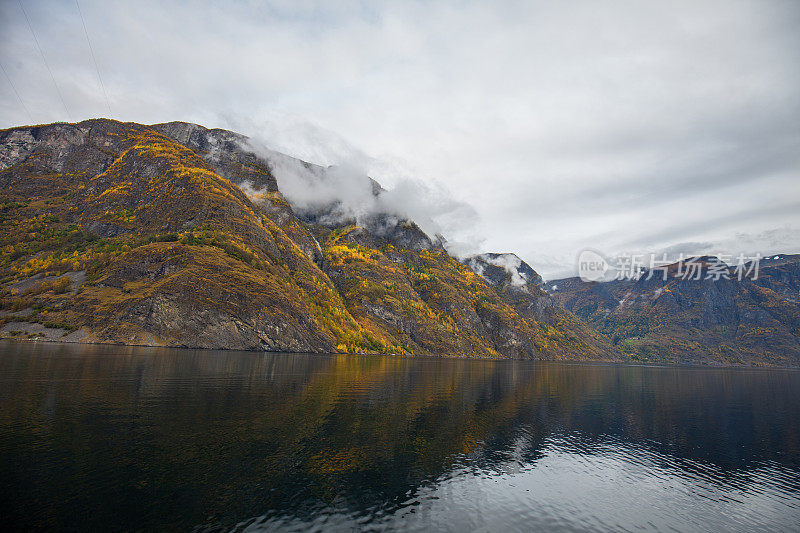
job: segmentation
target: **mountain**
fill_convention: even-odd
[[[303,352],[405,353],[427,355],[565,359],[621,359],[621,353],[541,288],[541,278],[517,257],[489,253],[462,263],[447,253],[442,238],[427,236],[414,221],[379,211],[353,218],[334,201],[291,206],[278,186],[275,169],[287,164],[324,182],[336,179],[334,171],[272,152],[253,151],[246,137],[233,132],[177,122],[149,126],[96,118],[75,124],[62,123],[0,130],[0,248],[0,316],[2,336],[70,341]],[[386,191],[372,180],[369,194],[379,198]]]
[[[499,293],[503,299],[522,317],[530,322],[548,324],[561,335],[560,343],[575,346],[580,353],[596,353],[599,358],[603,353],[617,357],[620,355],[608,338],[591,328],[561,304],[558,299],[544,290],[542,277],[530,266],[513,253],[486,253],[467,258],[465,263]]]
[[[669,265],[665,280],[663,270],[644,273],[638,280],[627,279],[604,282],[585,282],[575,277],[547,283],[547,290],[566,307],[598,331],[608,336],[619,349],[635,360],[698,363],[798,365],[800,359],[800,255],[777,255],[759,260],[757,277],[753,269],[749,276],[738,276],[736,270],[713,256],[696,257]],[[691,262],[697,270],[686,276]],[[752,262],[745,270],[753,268]]]

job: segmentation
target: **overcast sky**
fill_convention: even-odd
[[[0,127],[105,116],[144,123],[183,120],[241,131],[276,149],[321,164],[358,164],[389,188],[410,175],[472,207],[477,215],[441,216],[446,237],[484,251],[514,251],[549,279],[571,272],[578,252],[588,247],[612,255],[625,252],[800,252],[800,1],[532,2],[198,2],[79,0],[108,100],[104,96],[75,2],[22,2],[46,60],[45,65],[18,0],[0,0]]]

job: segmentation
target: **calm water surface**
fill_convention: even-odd
[[[134,530],[447,530],[454,531],[563,530],[800,531],[800,371],[788,370],[717,369],[341,356],[318,356],[91,346],[0,343],[0,525],[3,529]]]

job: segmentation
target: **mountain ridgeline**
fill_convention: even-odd
[[[548,283],[515,254],[485,253],[459,261],[447,252],[442,236],[428,236],[414,221],[376,207],[387,191],[366,177],[366,195],[375,205],[356,216],[335,199],[290,204],[278,186],[277,170],[290,167],[300,172],[281,176],[282,186],[313,196],[300,174],[331,190],[339,186],[336,169],[319,167],[270,150],[254,150],[245,135],[179,122],[149,125],[94,119],[75,124],[62,123],[0,130],[0,336],[20,339],[299,352],[384,353],[473,357],[788,365],[800,365],[800,256],[776,256],[762,262],[759,279],[688,279],[654,277],[588,284],[575,277]],[[704,268],[727,269],[711,256],[698,261]]]
[[[256,155],[239,133],[176,122],[149,126],[96,118],[76,124],[60,123],[0,130],[1,276],[1,336],[66,341],[302,352],[387,353],[508,358],[582,359],[618,360],[624,357],[605,336],[590,328],[542,288],[540,276],[513,254],[482,254],[463,263],[448,254],[440,239],[427,236],[413,221],[378,213],[357,220],[337,214],[335,202],[320,208],[294,208],[280,192],[274,166],[290,161],[325,180],[326,169],[276,154]],[[374,181],[373,195],[384,193]]]
[[[638,279],[622,279],[606,282],[585,282],[576,277],[550,282],[546,287],[560,302],[596,330],[607,336],[619,351],[634,360],[694,363],[800,365],[800,255],[780,254],[759,260],[757,272],[752,262],[744,268],[751,274],[744,276],[712,255],[674,263],[656,272],[646,272]]]

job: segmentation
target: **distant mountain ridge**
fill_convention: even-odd
[[[736,364],[748,363],[797,365],[800,361],[800,255],[777,254],[759,260],[757,276],[753,269],[748,276],[741,276],[734,266],[726,265],[714,256],[692,258],[669,265],[666,281],[662,271],[646,272],[638,279],[624,279],[605,282],[585,282],[576,277],[546,283],[547,290],[567,308],[599,332],[609,337],[614,345],[633,359],[648,361]],[[690,263],[700,268],[688,273]],[[688,274],[684,280],[677,272]]]
[[[341,215],[334,203],[296,210],[281,193],[274,171],[277,165],[292,164],[325,180],[330,170],[275,153],[257,155],[242,134],[179,122],[151,125],[97,119],[80,122],[14,128],[0,131],[0,171],[3,257],[0,263],[0,335],[7,337],[72,341],[303,352],[403,353],[423,355],[616,360],[623,358],[604,337],[592,331],[539,287],[540,277],[521,261],[509,279],[480,275],[448,254],[439,237],[430,238],[411,220],[376,212],[358,220]],[[372,181],[373,195],[383,194],[380,185]]]

